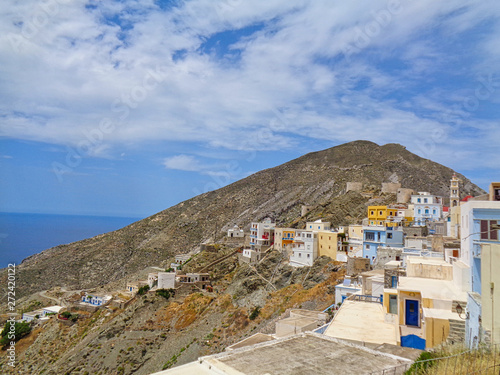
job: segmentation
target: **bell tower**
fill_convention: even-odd
[[[454,207],[459,206],[460,199],[459,182],[460,181],[457,177],[455,173],[454,173],[450,181],[450,207]]]

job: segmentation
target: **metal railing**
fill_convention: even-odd
[[[382,301],[380,297],[369,295],[364,295],[352,294],[348,299],[348,300],[355,301],[367,302],[382,303]]]

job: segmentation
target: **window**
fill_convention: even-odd
[[[301,253],[300,252],[298,253],[299,259],[301,257]]]
[[[369,214],[373,216],[374,215],[374,211],[370,211],[372,212]]]
[[[392,239],[393,238],[393,234],[391,233],[387,233],[387,237],[388,239]]]
[[[310,254],[307,254],[307,258],[310,258]]]
[[[370,245],[367,244],[365,247],[367,251],[368,250],[370,249]]]
[[[428,199],[426,198],[424,198],[424,203],[428,203]]]
[[[366,232],[365,235],[366,240],[369,241],[374,241],[375,239],[375,233],[371,232]]]
[[[383,211],[379,211],[379,215],[382,216],[383,215]]]
[[[397,276],[391,276],[391,288],[397,288]]]
[[[390,295],[389,298],[389,313],[392,314],[397,314],[397,295]]]
[[[421,198],[418,198],[417,201],[419,203],[421,203]]]
[[[429,209],[425,209],[425,214],[429,214]]]
[[[421,214],[421,209],[418,209],[418,214]]]
[[[436,213],[436,209],[433,209],[433,215],[436,215],[437,211]]]
[[[307,238],[311,238],[311,234],[307,234]]]
[[[498,241],[498,229],[493,229],[493,225],[498,225],[498,222],[495,220],[481,220],[480,223],[480,238],[483,240],[491,240]]]

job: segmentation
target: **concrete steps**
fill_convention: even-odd
[[[450,330],[449,335],[447,341],[450,344],[463,343],[465,340],[465,320],[450,320]]]

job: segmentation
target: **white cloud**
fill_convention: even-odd
[[[178,155],[170,157],[164,159],[163,164],[167,169],[170,169],[186,171],[200,171],[203,169],[199,162],[195,157],[188,155]]]
[[[491,30],[499,30],[499,2],[487,1],[481,2],[457,0],[444,2],[401,0],[399,8],[391,9],[387,1],[332,2],[328,1],[288,1],[280,0],[261,2],[195,0],[184,2],[178,7],[163,12],[153,1],[139,2],[132,1],[96,3],[97,9],[86,9],[83,1],[64,3],[46,17],[46,22],[29,35],[26,28],[40,11],[41,1],[24,1],[2,9],[0,16],[0,55],[2,90],[0,104],[0,136],[76,147],[87,140],[86,134],[100,131],[100,122],[107,118],[114,122],[113,130],[102,133],[88,153],[106,158],[132,143],[155,141],[173,141],[198,142],[231,150],[274,150],[295,148],[302,136],[339,142],[368,138],[381,143],[400,141],[417,151],[433,130],[446,134],[433,141],[441,151],[434,153],[444,162],[456,160],[448,157],[453,139],[458,143],[462,138],[441,115],[461,90],[475,90],[469,77],[485,72],[498,73],[500,52],[495,34],[478,37],[472,51],[463,51],[451,42],[457,35],[491,23]],[[203,53],[199,48],[218,33],[252,26],[261,25],[253,34],[234,41],[229,54]],[[189,155],[178,155],[164,160],[164,167],[206,173],[218,173],[216,169]],[[464,80],[461,87],[450,87],[438,77],[457,67],[456,63],[475,53],[476,61],[465,61],[456,76]],[[474,139],[475,145],[488,145],[489,135],[483,134]],[[177,50],[185,50],[185,57],[175,61],[171,58]],[[111,21],[119,18],[130,27],[123,29]],[[462,107],[462,113],[472,118],[482,116],[480,111],[466,113]],[[346,59],[346,48],[356,49],[350,59]]]

